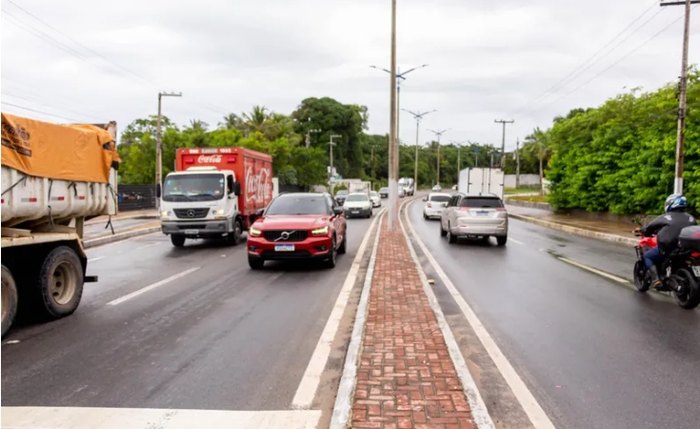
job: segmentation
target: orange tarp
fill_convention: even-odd
[[[28,175],[63,180],[108,183],[110,166],[119,162],[115,141],[107,130],[91,125],[60,125],[39,121],[2,113],[2,165],[18,170]]]

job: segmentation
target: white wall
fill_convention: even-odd
[[[520,174],[520,186],[539,186],[540,184],[539,175],[535,174]],[[509,174],[505,176],[505,188],[516,188],[516,174]]]

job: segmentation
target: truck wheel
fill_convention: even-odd
[[[82,265],[76,253],[68,246],[59,246],[52,250],[45,258],[38,273],[38,290],[40,301],[35,304],[44,315],[50,318],[59,318],[73,313],[78,306],[83,292],[83,270]]]
[[[17,311],[18,298],[16,284],[12,275],[9,269],[2,265],[1,280],[2,280],[1,293],[2,316],[1,327],[1,334],[3,337],[12,325]]]
[[[242,240],[242,233],[243,231],[242,224],[239,218],[234,221],[234,225],[233,232],[229,233],[228,238],[229,244],[234,245],[240,244]]]
[[[183,235],[177,234],[173,234],[169,237],[171,238],[171,243],[176,247],[183,247],[186,239],[187,238]]]

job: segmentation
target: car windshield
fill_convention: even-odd
[[[450,196],[448,195],[431,195],[430,197],[430,201],[437,202],[447,202],[450,198]]]
[[[377,197],[378,195],[378,193],[374,191],[373,190],[370,194],[371,197]]]
[[[341,190],[336,193],[336,196],[344,196],[348,194],[348,191],[346,190]]]
[[[460,207],[475,208],[499,208],[503,207],[501,200],[497,198],[471,197],[467,197],[462,200]]]
[[[189,201],[212,201],[221,199],[224,195],[224,174],[193,174],[171,175],[166,178],[163,185],[163,200],[168,202]]]
[[[367,195],[361,194],[352,194],[347,197],[346,201],[351,202],[357,202],[368,201],[368,199]]]
[[[271,202],[265,214],[268,215],[296,215],[319,214],[330,214],[327,202],[322,195],[285,195],[277,198]]]

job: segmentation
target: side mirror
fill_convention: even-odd
[[[156,198],[161,198],[162,193],[161,190],[161,186],[160,184],[156,184]]]
[[[235,182],[233,186],[233,191],[236,196],[240,196],[241,192],[241,187],[240,182]]]
[[[334,207],[333,210],[334,215],[342,215],[344,212],[343,208],[341,207]]]

